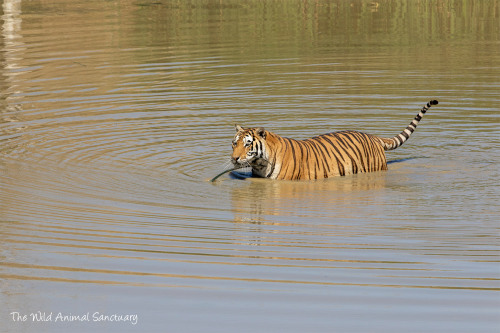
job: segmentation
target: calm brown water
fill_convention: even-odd
[[[3,1],[2,12],[0,139],[0,323],[1,332],[462,332],[498,332],[500,328],[499,204],[500,12],[498,1],[110,1]],[[389,160],[406,160],[390,164],[387,172],[313,182],[280,182],[258,179],[236,180],[224,175],[215,185],[207,181],[228,165],[235,122],[244,126],[262,126],[284,136],[303,138],[336,130],[354,129],[389,137],[401,132],[426,102],[436,97],[441,103],[430,110],[408,143],[388,155]],[[94,321],[94,313],[111,316],[102,321]],[[84,320],[61,321],[59,314]],[[131,320],[115,322],[114,313]]]

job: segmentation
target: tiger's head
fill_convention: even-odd
[[[232,146],[233,150],[231,158],[231,162],[236,166],[251,166],[253,170],[259,173],[260,170],[266,166],[266,138],[267,134],[264,128],[244,128],[235,124],[236,134],[232,142]]]

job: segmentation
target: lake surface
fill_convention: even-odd
[[[0,142],[0,320],[1,332],[499,332],[500,328],[499,175],[500,151],[500,17],[498,1],[143,1],[36,1],[4,0],[2,7]],[[235,124],[263,127],[280,135],[301,139],[336,130],[358,130],[390,138],[404,129],[424,104],[433,98],[441,102],[427,113],[412,137],[403,147],[388,153],[389,171],[310,182],[285,182],[256,179],[237,180],[225,175],[213,184],[207,181],[228,166]]]

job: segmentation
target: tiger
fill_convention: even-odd
[[[431,100],[420,111],[406,128],[399,134],[391,138],[384,138],[373,135],[351,130],[328,133],[303,140],[297,140],[280,136],[261,127],[245,128],[239,125],[235,125],[236,133],[232,143],[231,161],[235,169],[247,167],[251,167],[253,176],[281,180],[311,180],[335,177],[361,173],[387,170],[387,163],[385,151],[394,150],[406,142],[414,131],[428,109],[432,106],[438,104],[438,100]]]

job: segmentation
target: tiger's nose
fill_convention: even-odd
[[[231,161],[233,164],[237,164],[239,161],[239,157],[231,157]]]

